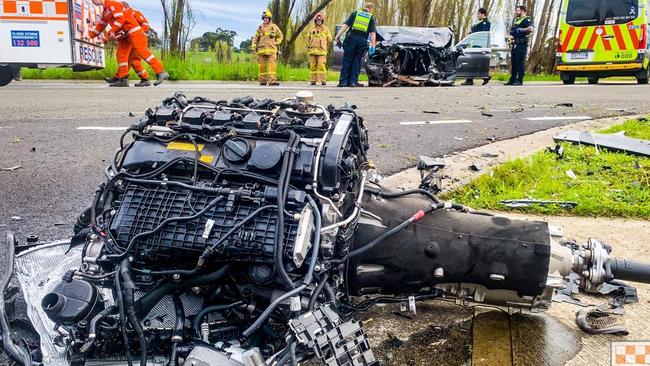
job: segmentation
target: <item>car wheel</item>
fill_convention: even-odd
[[[644,85],[648,84],[649,80],[650,72],[650,67],[649,65],[648,69],[643,70],[639,72],[636,77],[637,79],[638,84]]]
[[[593,85],[594,85],[598,84],[599,80],[599,78],[595,77],[589,77],[588,80],[588,84]]]
[[[9,66],[0,66],[0,87],[8,85],[14,78],[14,74],[13,69]]]
[[[576,79],[575,75],[567,73],[563,73],[563,72],[559,74],[564,85],[572,85],[574,84]]]

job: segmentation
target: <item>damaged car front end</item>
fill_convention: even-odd
[[[614,279],[650,283],[650,266],[612,257],[612,248],[594,239],[583,245],[563,240],[562,234],[544,222],[510,220],[442,201],[426,189],[395,191],[382,187],[366,155],[370,146],[364,120],[348,103],[340,107],[319,105],[308,92],[279,101],[246,97],[231,101],[191,98],[178,93],[146,112],[146,117],[125,132],[90,206],[78,218],[73,239],[37,246],[18,246],[13,235],[7,237],[7,271],[3,277],[3,291],[15,273],[25,298],[28,315],[41,343],[35,349],[13,335],[3,307],[0,318],[4,350],[19,364],[70,365],[181,365],[266,366],[292,364],[314,358],[329,366],[378,365],[365,332],[354,315],[380,303],[405,303],[414,308],[418,301],[430,299],[453,302],[464,306],[489,305],[511,312],[541,312],[549,308],[555,291],[564,287],[570,274],[581,291],[594,291]]]
[[[450,86],[454,84],[456,76],[458,59],[463,53],[461,48],[453,47],[453,34],[450,28],[384,27],[378,27],[378,42],[375,54],[367,58],[365,67],[370,86],[386,87],[391,86]]]

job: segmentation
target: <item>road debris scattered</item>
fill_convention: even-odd
[[[490,113],[485,112],[481,112],[482,115],[488,117],[493,117],[494,115]]]
[[[504,200],[499,202],[509,208],[522,208],[534,206],[543,206],[558,205],[563,208],[567,209],[571,209],[575,208],[578,204],[577,202],[564,201],[546,200],[524,199],[517,200]]]
[[[23,219],[19,216],[12,216],[11,219],[13,221],[20,221]]]
[[[483,170],[483,167],[481,165],[477,164],[473,164],[468,168],[472,171],[475,172],[479,172]]]
[[[1,167],[0,171],[5,171],[12,172],[22,168],[22,166],[12,166],[14,167],[2,168]]]
[[[423,111],[423,113],[428,114],[440,114],[440,112],[436,111]]]
[[[620,314],[617,313],[608,308],[610,306],[600,306],[590,310],[582,309],[577,312],[576,318],[576,322],[579,328],[586,333],[591,334],[607,334],[623,336],[629,335],[629,332],[622,326],[618,325]]]
[[[574,180],[578,179],[577,178],[576,174],[571,170],[569,170],[565,172],[568,177]]]
[[[600,134],[586,131],[582,132],[572,130],[561,132],[554,137],[555,142],[565,141],[577,144],[582,144],[594,146],[598,148],[605,148],[611,151],[623,152],[635,155],[644,156],[650,156],[650,141],[627,137],[624,132],[613,134]]]
[[[558,103],[560,104],[556,104],[555,107],[562,107],[573,108],[574,106],[574,104],[572,103]]]
[[[556,145],[552,147],[547,147],[547,151],[551,153],[555,153],[557,155],[558,159],[563,159],[564,157],[565,150],[563,146],[559,144]]]

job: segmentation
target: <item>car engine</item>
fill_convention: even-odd
[[[414,309],[419,300],[436,299],[468,306],[479,304],[495,306],[511,311],[539,312],[548,309],[554,291],[565,286],[568,274],[578,274],[582,290],[595,291],[601,284],[617,279],[650,283],[650,267],[611,256],[612,248],[595,239],[584,245],[562,240],[562,235],[547,223],[510,220],[439,200],[430,190],[392,191],[382,187],[374,166],[368,159],[368,132],[354,105],[321,106],[309,92],[279,101],[246,97],[229,101],[175,94],[157,107],[147,110],[143,119],[125,132],[91,204],[78,218],[71,241],[30,248],[14,256],[16,241],[10,233],[6,249],[30,308],[29,317],[41,334],[40,360],[24,346],[3,336],[3,347],[18,364],[83,365],[206,365],[251,366],[292,364],[314,358],[326,365],[378,365],[362,326],[353,315],[379,303],[403,303]]]

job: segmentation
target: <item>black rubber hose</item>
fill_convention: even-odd
[[[9,321],[5,306],[5,299],[4,297],[14,272],[15,248],[16,243],[14,234],[8,231],[6,239],[5,269],[2,276],[0,300],[0,335],[3,347],[9,357],[15,362],[20,365],[32,366],[32,359],[29,350],[22,346],[14,343],[11,338],[11,330]]]
[[[343,263],[349,259],[362,254],[372,249],[384,241],[396,235],[405,229],[413,223],[420,220],[425,216],[435,211],[445,207],[445,203],[438,203],[427,208],[415,214],[408,219],[384,233],[367,244],[351,252],[343,258],[336,260],[332,260],[331,263],[336,264]]]
[[[244,304],[241,300],[232,304],[228,304],[214,305],[203,308],[196,316],[193,321],[193,329],[196,335],[201,336],[201,323],[204,317],[211,313],[223,311],[231,309],[239,306]]]
[[[277,219],[277,228],[275,233],[274,260],[275,271],[285,285],[287,289],[292,289],[295,287],[292,280],[288,275],[284,267],[284,242],[285,238],[284,227],[284,206],[293,167],[293,163],[295,155],[295,149],[299,142],[298,134],[292,131],[288,131],[289,136],[288,149],[284,156],[282,169],[278,183],[278,192],[277,203],[279,213]]]
[[[316,302],[318,298],[322,292],[326,284],[329,277],[327,274],[324,274],[322,278],[317,287],[316,287],[309,300],[308,306],[308,310],[312,311],[314,309]]]
[[[223,278],[227,274],[230,269],[230,267],[226,265],[218,270],[210,273],[190,277],[181,282],[166,282],[157,286],[146,294],[136,302],[136,308],[139,319],[146,316],[156,304],[158,304],[163,297],[175,291],[187,288],[212,284]]]
[[[167,225],[173,222],[180,222],[191,221],[197,219],[206,213],[216,205],[220,201],[224,198],[219,196],[207,204],[205,208],[195,215],[183,217],[177,217],[169,218],[165,220],[161,223],[153,230],[146,232],[142,232],[134,236],[129,243],[125,249],[124,253],[117,255],[107,255],[107,259],[124,259],[128,254],[136,241],[144,237],[152,235],[163,229]]]
[[[166,366],[178,366],[178,345],[183,342],[183,333],[185,321],[185,314],[182,302],[179,295],[174,295],[173,300],[175,308],[176,321],[172,335],[172,348],[169,361]]]
[[[120,266],[118,265],[116,269],[115,280],[115,290],[116,302],[118,306],[122,336],[124,345],[124,349],[127,360],[128,366],[133,366],[132,358],[130,350],[130,341],[128,337],[127,330],[127,320],[126,313],[124,307],[124,297],[123,295],[120,277]]]
[[[365,188],[366,192],[385,198],[389,199],[394,198],[400,198],[405,196],[418,194],[425,196],[431,200],[436,203],[441,203],[441,201],[434,195],[432,193],[422,189],[417,189],[409,190],[401,192],[384,192],[381,190],[377,190],[370,188]]]
[[[121,262],[120,274],[124,283],[124,306],[127,317],[132,327],[138,336],[141,351],[140,354],[140,365],[147,365],[147,344],[143,329],[138,318],[135,307],[135,298],[134,298],[136,287],[132,279],[130,271],[131,265],[130,259],[126,258]]]
[[[615,279],[618,280],[628,281],[642,283],[650,283],[650,264],[638,262],[626,259],[618,258],[612,258],[610,261],[611,271]]]
[[[115,313],[119,309],[114,305],[105,309],[99,313],[93,318],[89,324],[89,328],[88,337],[93,340],[98,338],[97,329],[97,324],[109,315]]]
[[[287,299],[299,293],[305,289],[306,285],[304,284],[290,291],[279,297],[265,309],[265,310],[250,327],[243,332],[243,337],[248,337],[254,332],[263,324],[278,305]]]

